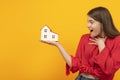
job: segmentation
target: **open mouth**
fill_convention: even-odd
[[[93,30],[90,30],[90,32],[93,32]]]

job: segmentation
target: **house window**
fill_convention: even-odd
[[[47,35],[44,35],[44,38],[47,38]]]
[[[44,32],[47,32],[47,29],[44,29]]]
[[[52,35],[52,38],[55,38],[55,35]]]

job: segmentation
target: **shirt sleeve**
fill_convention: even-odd
[[[72,61],[70,62],[72,62],[72,66],[70,67],[67,63],[66,66],[66,75],[69,75],[70,71],[73,73],[77,72],[79,69],[80,64],[81,66],[81,56],[83,49],[84,46],[83,45],[84,41],[83,43],[84,39],[84,36],[82,36],[79,43],[76,53],[75,57],[71,56]]]
[[[120,57],[119,59],[120,55],[120,41],[116,41],[113,48],[110,50],[109,48],[105,47],[102,51],[101,53],[96,56],[95,56],[94,60],[95,58],[94,63],[99,67],[92,68],[94,67],[88,67],[84,65],[81,66],[80,71],[83,72],[88,72],[97,76],[104,76],[102,75],[107,76],[113,74],[120,68]]]

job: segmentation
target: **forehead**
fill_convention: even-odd
[[[93,17],[88,16],[87,17],[88,21],[97,21],[92,18]]]
[[[93,22],[101,25],[103,24],[89,16],[87,16],[88,23],[89,22]]]

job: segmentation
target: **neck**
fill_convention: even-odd
[[[102,32],[96,37],[105,38],[106,36],[104,32]]]

